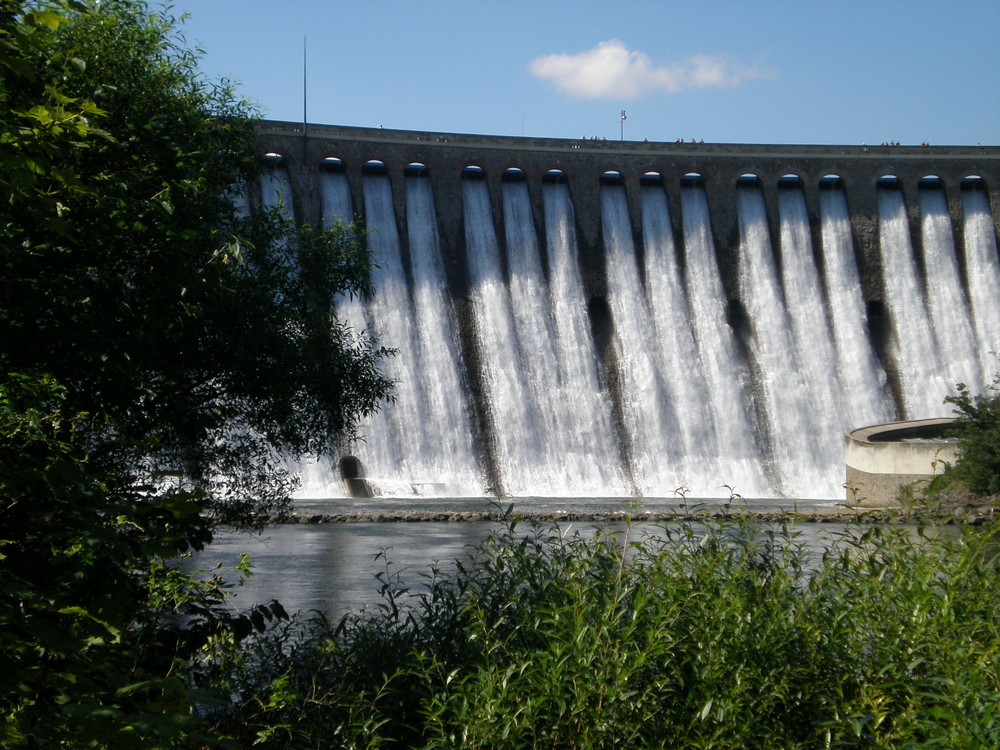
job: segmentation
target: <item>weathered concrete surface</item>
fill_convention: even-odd
[[[933,176],[946,191],[956,240],[963,238],[959,187],[967,177],[979,176],[987,187],[1000,184],[1000,146],[841,146],[713,144],[601,141],[455,134],[266,121],[261,127],[262,150],[281,154],[290,171],[296,209],[300,219],[317,220],[320,212],[318,177],[326,159],[336,159],[349,178],[356,211],[362,206],[360,177],[367,163],[379,160],[393,183],[397,221],[404,237],[405,211],[401,181],[408,166],[422,164],[433,185],[444,255],[452,266],[449,283],[461,283],[464,251],[460,176],[469,167],[481,168],[495,209],[500,205],[501,182],[508,170],[520,170],[527,184],[539,230],[542,219],[541,196],[543,177],[553,169],[563,173],[573,196],[582,264],[591,296],[603,296],[603,286],[599,189],[602,174],[618,171],[628,196],[635,237],[640,234],[638,189],[644,174],[657,173],[666,187],[674,230],[680,238],[679,186],[686,175],[697,174],[706,188],[720,268],[733,268],[739,233],[734,189],[741,175],[755,175],[763,189],[774,241],[777,237],[777,188],[780,178],[793,174],[801,181],[814,233],[820,231],[818,191],[822,179],[837,176],[847,191],[855,242],[868,299],[881,299],[878,247],[877,184],[883,177],[894,177],[908,198],[914,196],[922,179]],[[907,200],[913,241],[919,243],[919,209],[915,200]],[[1000,215],[1000,199],[994,193],[991,197],[994,218]],[[733,279],[726,279],[727,288],[734,290]]]
[[[953,464],[957,459],[957,443],[953,440],[946,440],[943,435],[946,428],[955,421],[950,418],[937,418],[871,426],[852,431],[846,435],[845,453],[847,500],[872,505],[890,505],[897,501],[900,487],[925,484],[943,471],[945,464]]]

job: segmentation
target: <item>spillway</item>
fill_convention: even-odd
[[[736,175],[724,192],[693,171],[670,180],[657,171],[598,171],[585,179],[553,169],[534,177],[509,169],[501,179],[475,167],[440,176],[430,163],[403,170],[325,170],[296,190],[285,165],[262,184],[261,202],[301,216],[318,213],[324,221],[362,221],[375,268],[373,299],[341,298],[334,307],[339,322],[399,351],[385,362],[385,373],[397,382],[396,400],[362,426],[364,440],[343,447],[343,454],[357,457],[374,493],[400,497],[507,495],[522,497],[717,497],[842,499],[844,433],[861,425],[950,414],[944,399],[961,382],[981,391],[1000,367],[993,352],[1000,349],[1000,274],[994,213],[987,184],[976,176],[956,185],[925,179],[918,186],[883,177],[855,190],[833,173],[812,183],[788,176],[768,184],[751,174]],[[317,497],[344,495],[337,469],[338,455],[303,466],[303,491]],[[851,201],[863,189],[868,210],[862,219]]]

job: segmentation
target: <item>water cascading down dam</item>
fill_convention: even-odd
[[[843,498],[845,431],[894,420],[949,416],[952,409],[942,400],[961,382],[980,392],[1000,367],[1000,262],[997,249],[997,201],[989,190],[1000,177],[1000,147],[771,146],[589,141],[479,136],[266,122],[261,141],[277,166],[261,187],[264,203],[281,203],[300,220],[360,222],[375,263],[373,300],[338,300],[335,313],[355,330],[370,332],[399,353],[384,365],[397,384],[396,399],[362,427],[365,439],[303,468],[303,493],[320,498],[345,495],[338,466],[346,455],[354,481],[362,471],[374,493],[396,496],[483,496],[669,497],[682,489],[690,497]]]

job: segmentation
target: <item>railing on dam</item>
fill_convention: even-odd
[[[587,166],[600,165],[590,175],[596,178],[606,171],[630,171],[637,177],[647,171],[731,175],[733,179],[750,172],[764,178],[761,167],[776,179],[789,171],[804,170],[806,175],[851,174],[875,176],[893,175],[908,179],[940,174],[943,169],[949,177],[984,176],[997,170],[1000,146],[797,145],[619,141],[475,135],[264,121],[260,130],[266,144],[282,148],[279,152],[293,164],[315,163],[325,158],[352,158],[377,159],[400,169],[416,161],[431,168],[439,163],[483,166],[483,160],[502,169],[513,168],[536,171],[569,166],[585,175]]]

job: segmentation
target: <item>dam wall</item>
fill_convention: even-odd
[[[365,439],[319,461],[306,484],[313,496],[337,495],[344,456],[375,495],[645,496],[843,498],[845,433],[861,425],[949,416],[944,400],[960,381],[980,391],[997,370],[1000,345],[1000,260],[996,249],[1000,148],[945,146],[818,146],[661,143],[502,137],[266,122],[260,126],[261,148],[276,166],[260,197],[308,222],[338,219],[361,224],[375,264],[373,300],[338,302],[338,317],[400,352],[385,365],[398,384],[396,400],[364,426]]]

